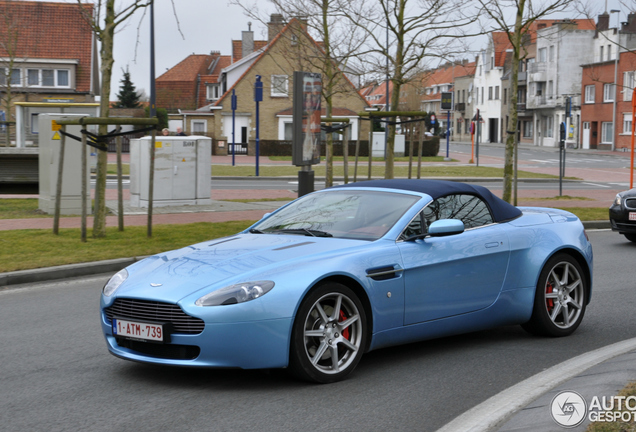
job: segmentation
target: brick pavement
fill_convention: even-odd
[[[583,200],[579,199],[563,200],[542,200],[541,198],[557,197],[558,192],[553,189],[549,190],[541,188],[541,182],[534,189],[518,189],[518,206],[537,206],[566,208],[571,207],[609,207],[617,192],[625,190],[629,180],[629,169],[572,168],[568,167],[565,172],[567,176],[582,178],[590,182],[598,181],[620,183],[614,187],[585,190],[568,188],[568,182],[563,183],[563,195],[586,198]],[[153,224],[175,224],[195,222],[216,222],[236,220],[257,220],[270,210],[245,210],[241,211],[213,211],[164,214],[153,214]],[[294,190],[260,190],[242,189],[240,190],[211,190],[211,196],[213,200],[284,198],[294,199],[297,195]],[[0,230],[25,229],[52,229],[52,219],[46,218],[34,219],[12,219],[0,220]],[[558,175],[558,166],[542,166],[536,162],[528,161],[519,161],[519,170]],[[484,156],[480,158],[480,166],[503,167],[503,157]],[[124,219],[127,226],[147,224],[147,215],[126,215]],[[81,222],[79,217],[62,217],[60,223],[61,228],[79,227]],[[447,165],[461,165],[469,163],[470,155],[461,153],[451,153],[450,156],[459,162],[451,162]],[[231,164],[231,156],[212,156],[212,163],[217,164]],[[236,156],[238,164],[254,164],[255,158],[248,156]],[[261,158],[260,163],[264,165],[289,164],[289,161],[272,161],[267,158]],[[108,188],[106,200],[116,200],[118,191]],[[106,222],[107,226],[117,226],[117,216],[108,216]],[[37,197],[37,195],[20,196],[3,194],[0,198]],[[613,156],[629,158],[629,154],[611,153]],[[129,191],[124,189],[124,197],[125,203],[129,198]],[[129,160],[129,155],[125,154],[122,159],[126,164]],[[109,161],[115,161],[115,155],[109,153]],[[92,218],[88,217],[88,227],[92,226]],[[494,189],[495,193],[501,195],[501,191]],[[436,167],[444,163],[435,163]]]

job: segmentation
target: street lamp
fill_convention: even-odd
[[[617,13],[617,37],[615,55],[614,85],[613,106],[613,118],[612,125],[613,129],[612,138],[612,145],[611,149],[613,152],[616,148],[616,135],[617,137],[616,122],[617,99],[618,95],[617,88],[618,65],[618,61],[620,50],[620,44],[619,46],[620,38],[620,10],[615,9],[610,11],[610,13]]]

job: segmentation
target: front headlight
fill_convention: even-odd
[[[198,306],[207,306],[228,305],[246,302],[260,297],[270,291],[275,285],[273,281],[254,281],[228,286],[214,291],[198,299],[195,303]]]
[[[117,273],[113,276],[111,278],[106,284],[103,289],[103,294],[109,298],[117,289],[128,277],[128,273],[126,269],[123,269]]]
[[[621,204],[621,196],[618,194],[617,194],[614,201],[614,205],[618,205],[619,207]]]

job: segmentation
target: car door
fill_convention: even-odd
[[[467,313],[485,308],[492,304],[499,294],[507,271],[510,250],[509,241],[506,233],[499,224],[494,223],[490,211],[485,203],[477,196],[456,194],[437,199],[427,206],[409,225],[398,244],[403,259],[405,290],[405,307],[404,324],[408,325]],[[428,237],[418,240],[404,241],[410,236],[426,233],[428,225],[437,219],[459,219],[463,221],[466,229],[463,233],[441,237]]]

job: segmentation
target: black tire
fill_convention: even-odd
[[[544,336],[561,337],[570,335],[577,329],[581,322],[585,312],[588,292],[587,279],[579,263],[569,255],[561,253],[551,257],[545,265],[540,274],[535,295],[533,311],[530,321],[522,325],[525,330],[532,334]]]
[[[322,285],[310,292],[302,302],[293,325],[290,352],[290,370],[300,379],[321,383],[330,383],[342,380],[354,370],[366,348],[368,336],[367,331],[368,327],[365,311],[361,302],[352,290],[342,284],[330,282]]]
[[[628,240],[632,242],[636,242],[636,234],[631,234],[625,233],[624,235],[627,239]]]

